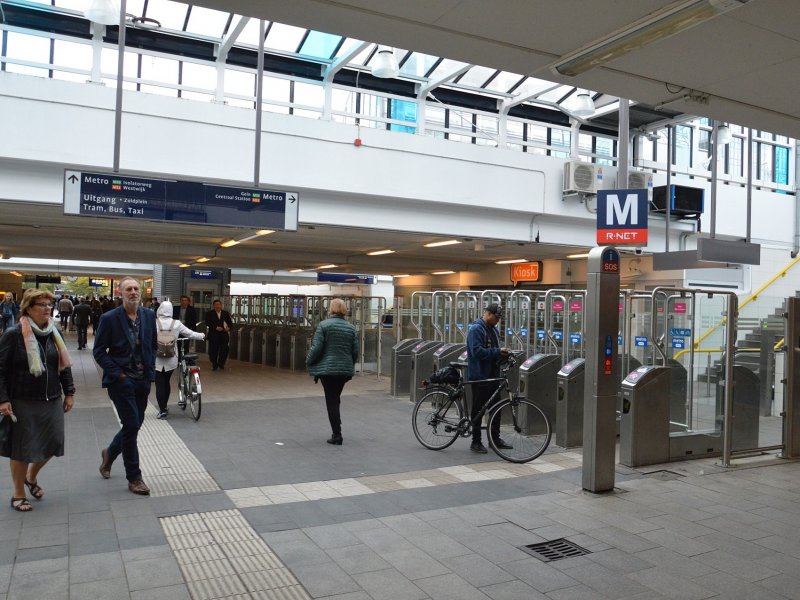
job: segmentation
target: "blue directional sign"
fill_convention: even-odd
[[[317,275],[317,282],[334,283],[347,283],[369,285],[374,285],[376,282],[376,276],[343,273],[319,272]]]
[[[569,339],[571,344],[580,344],[581,342],[581,334],[579,333],[573,333],[569,334]]]
[[[691,329],[675,328],[670,328],[670,336],[676,336],[691,337]]]
[[[545,338],[545,330],[543,329],[537,329],[536,333],[537,339],[542,340]]]
[[[686,342],[685,338],[681,337],[673,337],[671,343],[672,348],[679,349],[684,349],[686,346]]]
[[[645,336],[635,336],[634,339],[634,345],[637,347],[647,347],[648,345],[648,338]]]
[[[73,215],[205,224],[277,230],[296,230],[299,198],[298,192],[278,191],[255,188],[226,186],[189,181],[155,179],[122,174],[95,173],[66,170],[64,184],[64,213]]]
[[[557,341],[562,341],[563,337],[563,332],[560,330],[558,330],[553,332],[553,338]]]
[[[527,337],[528,335],[528,329],[524,327],[520,329],[520,336],[523,337]]]

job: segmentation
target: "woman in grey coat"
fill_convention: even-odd
[[[322,382],[330,424],[332,429],[332,437],[326,441],[330,444],[341,445],[343,440],[341,430],[340,399],[345,383],[351,379],[354,374],[354,366],[358,356],[358,345],[355,328],[345,320],[347,309],[343,299],[336,298],[331,301],[328,318],[322,321],[316,329],[311,348],[306,359],[309,374]]]

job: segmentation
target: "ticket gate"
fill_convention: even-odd
[[[468,354],[467,350],[463,350],[455,360],[451,361],[458,364],[463,367],[461,370],[462,377],[465,382],[469,380],[468,365]],[[464,385],[464,402],[465,416],[469,416],[471,412],[472,402],[472,385]]]
[[[239,330],[244,326],[241,324],[234,324],[229,333],[229,353],[228,358],[234,360],[238,360],[239,354],[238,350]]]
[[[736,364],[733,368],[733,409],[731,446],[733,451],[740,450],[754,449],[759,447],[760,391],[760,377],[746,366]],[[716,413],[720,418],[723,414],[725,387],[725,379],[721,376],[717,382],[716,395]]]
[[[669,408],[669,400],[671,371],[669,367],[648,365],[641,367],[627,375],[621,384],[623,404],[620,425],[619,462],[627,467],[633,467],[668,462],[670,453],[669,444],[670,439]]]
[[[448,366],[450,362],[455,362],[463,351],[464,352],[466,348],[465,344],[451,343],[444,343],[435,350],[433,358],[433,367],[432,372]]]
[[[392,348],[391,357],[390,390],[391,396],[401,396],[409,394],[410,390],[410,377],[412,357],[411,353],[413,349],[418,343],[422,341],[421,338],[409,338],[398,341]]]
[[[557,373],[558,393],[556,405],[555,440],[556,445],[565,448],[579,447],[583,445],[584,386],[585,376],[585,358],[576,358],[564,365]]]
[[[250,362],[257,364],[263,364],[263,347],[264,337],[266,330],[264,326],[255,326],[252,330],[250,336],[250,343],[249,358]]]
[[[306,370],[305,360],[311,345],[313,333],[310,329],[304,328],[293,332],[290,338],[289,369],[295,371],[302,371]]]
[[[262,360],[262,365],[274,367],[277,366],[277,361],[279,333],[280,330],[276,327],[268,327],[264,334],[262,345],[263,345]]]
[[[419,341],[413,348],[411,354],[412,358],[410,371],[409,386],[410,398],[412,402],[415,402],[425,394],[426,390],[421,384],[433,371],[433,356],[435,352],[443,343],[439,341]]]
[[[255,327],[251,325],[244,325],[239,329],[236,341],[237,349],[237,360],[244,361],[250,361],[250,339],[252,331]]]
[[[539,405],[554,427],[556,422],[556,407],[558,391],[557,375],[561,366],[561,354],[535,354],[525,360],[519,368],[519,394]]]
[[[282,329],[276,337],[276,359],[275,366],[279,368],[290,368],[292,353],[292,331],[288,329]]]

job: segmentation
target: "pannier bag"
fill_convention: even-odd
[[[460,381],[460,374],[459,370],[452,366],[448,366],[438,370],[429,377],[429,382],[437,384],[446,384],[457,385]]]

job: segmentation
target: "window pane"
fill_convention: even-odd
[[[326,59],[331,59],[343,36],[330,34],[312,30],[304,42],[300,50],[300,54]]]
[[[305,34],[306,29],[277,23],[273,23],[266,38],[266,46],[270,48],[289,52],[293,52],[297,51],[300,42]]]
[[[571,132],[566,130],[552,129],[551,132],[551,146],[570,148],[571,140]],[[562,153],[553,153],[552,156],[562,156]],[[567,154],[563,156],[569,156]]]
[[[595,161],[598,164],[609,165],[613,165],[614,161],[613,160],[614,142],[612,139],[603,137],[596,137],[596,146],[595,155],[613,157],[608,159],[600,158],[596,158]]]
[[[415,101],[391,100],[392,118],[396,120],[406,121],[414,125],[406,126],[395,124],[390,125],[390,130],[408,133],[415,133],[416,129],[415,124],[417,119],[417,105]]]
[[[778,146],[775,149],[775,182],[781,184],[788,184],[789,168],[789,148]]]
[[[498,123],[497,117],[482,115],[477,115],[477,128],[478,134],[476,143],[480,145],[495,145],[499,134]]]
[[[677,166],[682,166],[686,167],[691,166],[691,159],[692,137],[693,129],[689,126],[680,125],[675,127],[674,154],[675,158],[673,163]]]
[[[210,9],[193,5],[191,11],[186,31],[205,36],[216,38],[221,38],[223,33],[224,28],[228,20],[230,13]]]
[[[773,146],[766,144],[761,144],[760,163],[760,178],[762,181],[769,182],[773,180],[773,158],[774,160],[773,151]]]
[[[46,65],[50,65],[50,39],[45,37],[21,34],[14,32],[7,32],[7,46],[6,57],[11,58],[40,63]]]
[[[182,31],[184,26],[189,5],[168,0],[148,0],[146,12],[146,17],[155,19],[161,23],[162,28]]]
[[[484,87],[488,90],[506,93],[523,78],[521,75],[503,71],[498,74],[489,84]]]
[[[728,163],[726,172],[733,176],[739,177],[743,175],[743,142],[742,138],[734,137],[727,148]]]
[[[216,69],[211,66],[203,65],[194,63],[184,62],[182,70],[182,85],[190,87],[205,89],[210,90],[214,90],[216,86]]]
[[[282,102],[288,104],[290,100],[290,87],[291,83],[289,80],[267,76],[265,76],[263,80],[263,87],[262,94],[264,102],[272,101]]]
[[[465,63],[448,59],[444,59],[436,68],[430,76],[430,80],[437,80],[445,75],[453,72],[466,65]]]
[[[461,77],[458,82],[461,85],[476,87],[482,86],[496,70],[480,66],[474,66]]]
[[[235,42],[235,45],[249,45],[258,47],[259,43],[259,19],[254,18],[250,18]],[[234,23],[238,23],[238,17],[234,17]],[[269,21],[265,21],[265,29],[269,25]]]
[[[547,143],[547,127],[533,124],[529,124],[528,129],[528,137],[527,135],[529,141],[535,141],[543,143]]]
[[[224,88],[226,94],[232,94],[252,97],[255,98],[255,74],[232,69],[226,69]]]
[[[413,52],[410,57],[406,60],[401,69],[401,74],[417,77],[424,77],[428,71],[435,63],[438,57],[417,52]]]
[[[54,40],[54,65],[83,69],[87,71],[91,71],[93,54],[91,46],[87,44],[75,43],[58,40]]]
[[[313,107],[322,108],[324,101],[324,91],[322,85],[316,85],[299,82],[294,82],[294,104],[302,105],[305,107]]]
[[[152,56],[142,56],[141,78],[145,80],[176,84],[178,83],[178,61],[169,59]]]

